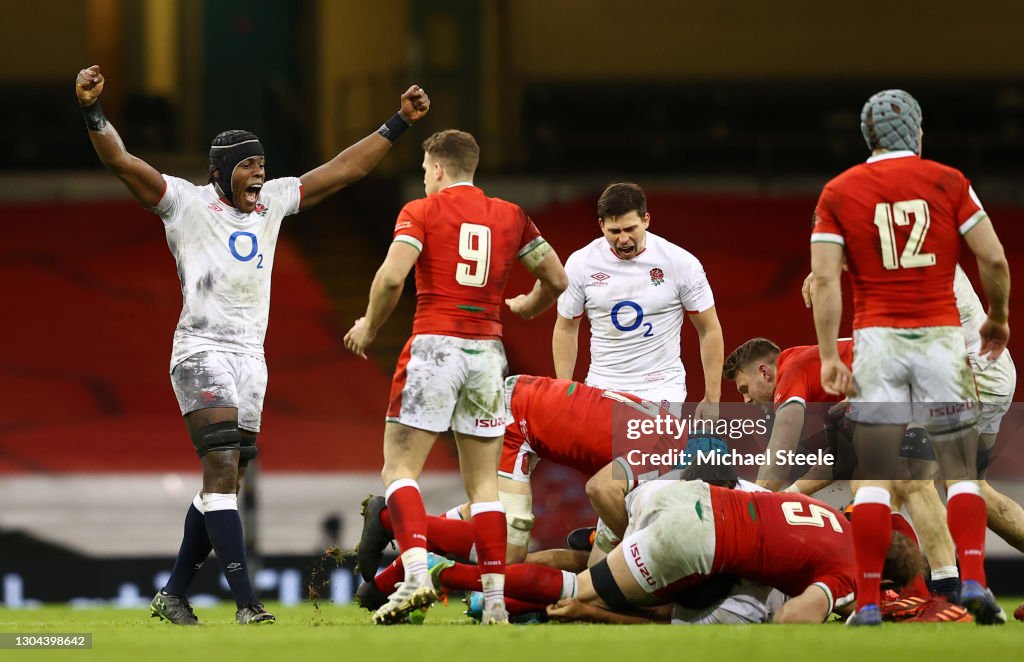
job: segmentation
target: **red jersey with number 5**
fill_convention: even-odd
[[[515,261],[544,242],[536,226],[519,206],[503,200],[485,196],[482,190],[472,185],[456,184],[424,198],[407,203],[399,214],[394,233],[394,240],[409,244],[420,250],[415,269],[417,304],[412,334],[440,334],[466,338],[501,339],[500,308],[506,283]]]
[[[811,241],[837,243],[844,246],[853,286],[854,302],[854,328],[877,327],[910,328],[936,326],[959,326],[959,316],[953,291],[953,277],[960,249],[960,238],[987,216],[965,176],[956,169],[919,157],[910,151],[893,151],[876,155],[844,172],[826,185],[817,204]]]
[[[818,585],[828,596],[830,611],[851,601],[856,587],[854,549],[851,525],[842,514],[826,504],[804,495],[774,492],[746,492],[710,486],[716,533],[713,574],[730,573],[752,581],[774,587],[790,596],[798,596],[811,585]]]

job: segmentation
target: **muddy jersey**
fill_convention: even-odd
[[[910,151],[892,151],[872,156],[866,163],[854,166],[829,182],[825,187],[816,206],[811,242],[832,242],[844,247],[853,287],[854,305],[853,329],[872,327],[912,328],[959,325],[959,316],[953,295],[953,279],[962,237],[987,216],[965,175],[955,169],[920,157]]]
[[[511,422],[506,428],[505,449],[519,448],[525,441],[537,456],[591,475],[612,461],[615,456],[634,448],[642,448],[653,443],[649,435],[634,442],[626,438],[625,419],[645,420],[669,415],[658,406],[632,395],[603,390],[568,380],[522,375],[517,377],[510,403]],[[681,444],[685,447],[686,437],[684,433]]]
[[[501,339],[500,311],[505,286],[514,263],[545,243],[535,225],[520,207],[504,200],[485,196],[482,190],[467,183],[458,183],[426,197],[409,202],[400,212],[394,231],[394,241],[408,244],[420,251],[415,267],[417,303],[412,334],[437,334],[479,339]]]
[[[171,368],[190,356],[203,351],[221,351],[263,356],[271,293],[271,276],[279,231],[284,217],[298,212],[301,199],[301,181],[297,178],[271,179],[264,184],[255,211],[245,214],[219,199],[212,185],[198,186],[180,178],[164,175],[166,190],[152,210],[162,218],[169,247],[176,261],[184,305],[174,334]]]
[[[572,254],[565,265],[570,284],[558,299],[557,313],[565,319],[575,319],[586,313],[590,324],[591,338],[591,363],[586,381],[591,385],[623,391],[645,390],[669,383],[678,383],[685,392],[685,373],[680,356],[681,329],[684,322],[684,312],[699,313],[714,307],[714,298],[702,265],[691,253],[648,231],[644,250],[629,260],[618,258],[604,237],[600,237]]]
[[[716,541],[712,574],[728,573],[775,588],[790,596],[796,596],[812,585],[818,585],[828,597],[830,610],[852,601],[855,590],[855,566],[852,527],[843,515],[828,505],[807,496],[788,493],[746,492],[710,486]]]
[[[782,351],[777,359],[776,382],[774,393],[774,404],[778,408],[791,403],[798,403],[805,406],[809,403],[840,402],[845,396],[828,394],[824,389],[821,382],[821,363],[818,345],[793,347]],[[837,344],[841,360],[848,367],[852,366],[853,358],[853,339],[840,339]]]

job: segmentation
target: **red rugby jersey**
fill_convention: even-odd
[[[774,395],[775,406],[779,407],[791,401],[796,401],[802,404],[821,402],[839,402],[845,398],[841,395],[833,395],[826,392],[821,383],[821,364],[818,345],[792,347],[782,351],[777,359],[776,380]],[[852,368],[853,356],[853,339],[840,339],[837,344],[841,360],[848,367]]]
[[[789,493],[747,492],[710,486],[716,532],[715,556],[712,568],[713,574],[731,573],[757,583],[773,586],[789,596],[797,596],[812,585],[819,585],[829,598],[830,609],[850,602],[854,596],[856,585],[854,550],[851,525],[841,513],[824,503],[807,496]]]
[[[879,154],[839,175],[826,185],[817,203],[811,241],[843,244],[853,285],[854,303],[853,328],[876,327],[910,328],[936,326],[959,326],[959,316],[952,287],[954,272],[960,249],[960,237],[985,218],[985,212],[964,175],[954,168],[920,158],[908,150]]]
[[[406,242],[421,251],[415,269],[417,304],[412,333],[450,335],[467,338],[501,339],[500,308],[506,283],[514,262],[543,241],[535,225],[520,207],[504,200],[485,196],[482,190],[472,185],[456,184],[439,192],[406,204],[398,215],[393,240]]]

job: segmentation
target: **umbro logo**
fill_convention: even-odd
[[[237,562],[231,562],[226,567],[226,572],[233,572],[238,570],[242,568],[242,564]]]
[[[609,279],[610,277],[609,275],[602,272],[597,272],[589,277],[600,282]]]

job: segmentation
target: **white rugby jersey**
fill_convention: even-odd
[[[152,210],[163,219],[168,246],[175,258],[183,299],[183,306],[173,340],[171,369],[189,356],[204,351],[224,351],[264,356],[263,343],[268,323],[272,270],[278,236],[283,217],[298,212],[301,196],[301,184],[299,178],[279,178],[264,182],[255,211],[246,215],[220,200],[212,185],[198,186],[179,178],[163,175],[166,185],[165,194]]]
[[[558,300],[557,309],[562,318],[573,319],[587,313],[591,329],[591,363],[585,383],[602,388],[628,391],[647,389],[669,383],[684,384],[685,372],[680,357],[680,338],[685,312],[704,312],[714,305],[713,295],[701,263],[689,252],[648,231],[644,250],[630,260],[619,259],[603,236],[572,254],[565,265],[570,284]]]
[[[969,358],[973,369],[979,391],[989,394],[1012,394],[1014,386],[1012,360],[1007,348],[995,362],[979,355],[981,345],[980,328],[987,318],[987,314],[967,275],[958,263],[955,269],[953,288]]]

